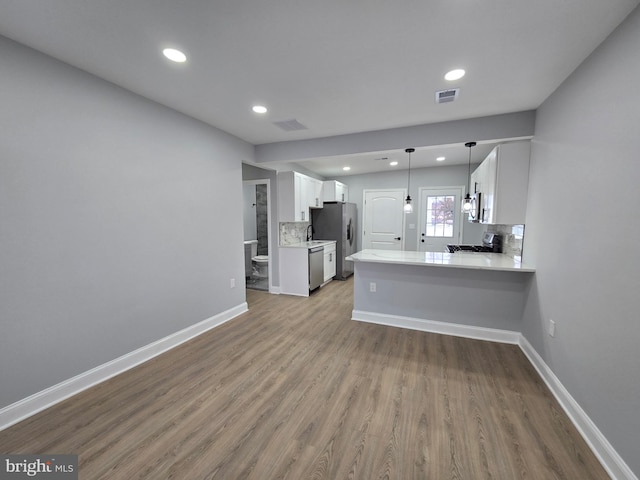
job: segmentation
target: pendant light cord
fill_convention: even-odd
[[[408,182],[407,195],[409,198],[410,194],[410,178],[411,158],[411,153],[415,152],[415,148],[408,148],[404,150],[406,151],[404,152],[408,153],[409,158],[408,169]]]
[[[407,192],[409,195],[410,189],[410,177],[411,159],[411,153],[409,153],[408,170],[408,187]]]
[[[470,167],[471,153],[471,149],[469,146],[469,150],[468,167],[468,192],[470,192]]]
[[[470,171],[471,151],[472,147],[476,146],[477,143],[472,141],[473,142],[469,142],[465,143],[465,147],[469,147],[468,167],[468,188],[467,195],[470,195]]]

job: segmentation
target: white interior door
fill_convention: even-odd
[[[461,244],[461,226],[462,222],[461,201],[464,191],[464,187],[441,187],[437,188],[421,187],[420,191],[419,210],[419,226],[418,251],[433,251],[442,252],[447,244]]]
[[[404,246],[404,213],[403,209],[406,192],[402,189],[393,190],[364,190],[363,233],[362,245],[364,249],[402,250]]]

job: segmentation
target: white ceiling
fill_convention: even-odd
[[[235,0],[0,0],[0,34],[256,144],[323,137],[536,109],[638,4],[640,0],[282,0],[260,1]],[[181,49],[189,56],[186,64],[171,64],[160,53],[167,45]],[[451,104],[434,104],[435,91],[449,88],[461,88],[459,99]],[[295,118],[309,129],[287,133],[271,123]],[[447,82],[442,76],[452,68],[465,68],[468,74],[457,82]],[[266,115],[253,114],[250,107],[257,103],[269,107]],[[466,158],[467,150],[458,146],[459,154]]]
[[[389,151],[375,152],[308,159],[298,163],[324,177],[329,178],[378,172],[383,171],[406,170],[409,166],[409,155],[402,149]],[[464,164],[468,165],[469,161],[474,165],[482,161],[496,144],[491,142],[479,143],[470,150],[463,145],[446,145],[430,147],[418,147],[411,155],[411,169]],[[389,165],[391,161],[397,161],[399,165],[393,166]],[[446,158],[440,162],[435,159],[442,156]],[[349,172],[342,169],[346,166],[350,166]]]

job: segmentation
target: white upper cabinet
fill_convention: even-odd
[[[310,221],[309,207],[322,208],[322,192],[323,182],[293,171],[279,172],[277,176],[278,188],[278,210],[280,222],[306,222]]]
[[[303,176],[305,180],[307,200],[309,206],[313,208],[322,208],[323,204],[323,182],[319,180],[309,177]]]
[[[480,222],[488,224],[525,224],[529,171],[530,141],[501,144],[493,149],[471,176],[471,193],[480,192],[481,196]]]
[[[338,181],[333,180],[324,182],[324,202],[348,202],[348,186]]]

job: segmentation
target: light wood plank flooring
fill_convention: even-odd
[[[609,478],[518,347],[355,322],[350,320],[353,282],[333,282],[307,299],[248,290],[249,312],[149,362],[63,402],[0,433],[1,453],[78,453],[81,479],[260,479],[435,479],[602,479]]]

